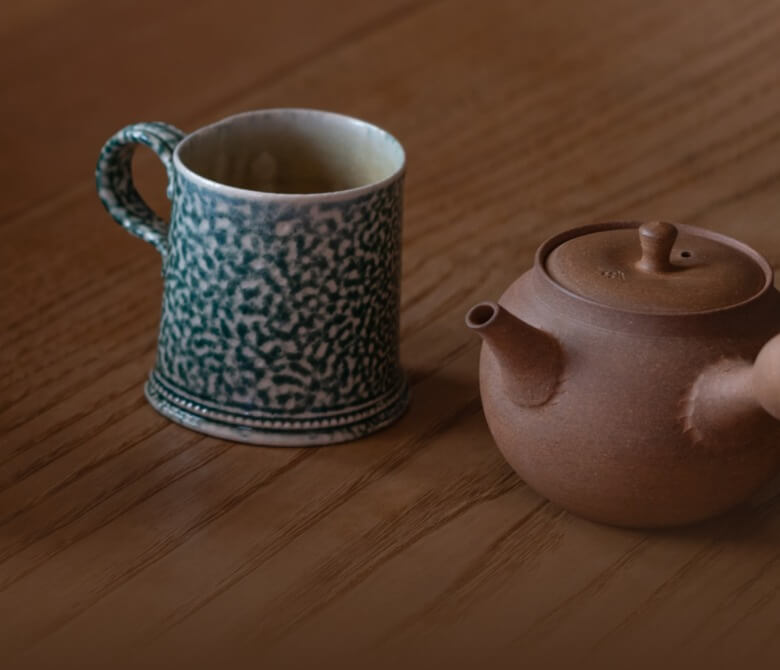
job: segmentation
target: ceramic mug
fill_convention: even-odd
[[[399,360],[399,330],[402,194],[405,157],[398,140],[374,125],[335,113],[302,109],[275,109],[235,115],[186,135],[170,125],[158,122],[129,125],[110,138],[101,151],[96,171],[98,195],[111,216],[131,233],[153,244],[162,256],[164,293],[156,362],[144,389],[148,400],[160,413],[189,428],[227,439],[260,444],[297,446],[333,443],[361,437],[391,423],[402,414],[408,403],[407,385]],[[172,202],[170,225],[152,212],[133,187],[130,159],[139,143],[153,149],[165,165],[169,180],[167,193]]]

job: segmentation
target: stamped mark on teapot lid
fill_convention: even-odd
[[[581,229],[579,234],[564,241],[553,248],[543,262],[548,275],[562,287],[582,297],[616,309],[646,313],[673,314],[704,312],[737,305],[760,293],[768,281],[768,267],[756,252],[736,241],[702,229],[663,222],[602,224]]]

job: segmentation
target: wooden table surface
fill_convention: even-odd
[[[631,657],[665,668],[708,657],[727,667],[780,667],[780,481],[727,517],[687,529],[647,533],[600,526],[570,516],[523,485],[494,447],[482,414],[477,385],[478,338],[463,327],[463,315],[472,302],[494,298],[531,263],[534,250],[547,236],[575,225],[613,218],[662,218],[701,225],[741,238],[780,265],[780,4],[771,0],[546,2],[483,0],[290,1],[33,0],[3,3],[0,13],[0,597],[0,667],[68,667],[89,661],[97,667],[200,666],[227,659],[257,667],[402,666],[547,667],[562,663],[626,665]],[[403,420],[377,435],[347,445],[314,449],[256,448],[205,437],[167,422],[145,403],[141,386],[153,360],[162,285],[157,253],[112,222],[94,195],[93,167],[102,141],[127,122],[161,119],[189,130],[237,111],[276,106],[318,107],[357,115],[387,128],[404,142],[408,155],[403,281],[402,356],[413,388],[413,405]],[[149,152],[138,152],[138,187],[161,212],[165,209],[163,168]]]

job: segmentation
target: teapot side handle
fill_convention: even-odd
[[[775,419],[780,420],[780,334],[772,338],[760,351],[751,369],[751,381],[752,393],[763,409]]]
[[[692,386],[683,401],[682,421],[685,430],[695,444],[704,444],[710,448],[719,450],[740,447],[762,436],[773,419],[780,420],[780,334],[764,345],[753,363],[743,359],[724,359],[705,369]]]

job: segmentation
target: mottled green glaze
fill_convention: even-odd
[[[105,144],[97,168],[98,192],[109,213],[129,231],[151,243],[163,254],[164,297],[156,363],[146,387],[147,397],[158,410],[179,423],[210,434],[247,442],[287,445],[323,444],[357,438],[394,421],[408,405],[407,388],[399,360],[399,296],[403,169],[380,183],[333,193],[296,195],[255,192],[223,186],[195,175],[174,160],[175,146],[184,135],[171,126],[156,123],[133,125],[119,132]],[[153,148],[165,163],[171,180],[168,193],[173,203],[170,228],[147,208],[133,187],[130,169],[131,152],[138,142]],[[326,114],[304,110],[277,110],[274,114]]]

